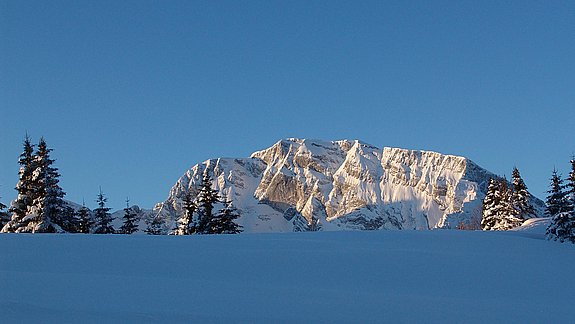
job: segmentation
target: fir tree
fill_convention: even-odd
[[[191,188],[185,195],[183,199],[183,205],[182,207],[183,211],[181,216],[178,220],[178,227],[175,232],[176,235],[187,235],[196,234],[198,230],[198,221],[195,217],[197,206],[195,202],[192,197]]]
[[[107,199],[102,192],[100,187],[100,192],[96,201],[98,204],[98,208],[94,209],[95,227],[94,234],[111,234],[115,233],[115,231],[111,223],[112,223],[113,219],[110,213],[110,208],[105,207]]]
[[[32,179],[35,192],[30,213],[27,217],[31,220],[26,226],[26,231],[33,232],[55,232],[62,229],[62,225],[70,223],[69,215],[66,214],[65,205],[63,198],[65,194],[59,185],[59,176],[58,169],[52,166],[54,160],[50,158],[50,154],[53,150],[48,148],[44,138],[41,138],[39,142],[37,152],[35,156],[35,169],[32,176]]]
[[[59,225],[64,232],[73,233],[79,233],[80,220],[78,212],[72,207],[66,205],[63,208],[62,212],[59,217],[55,222]]]
[[[214,215],[214,205],[220,201],[220,198],[217,191],[212,188],[212,180],[206,170],[202,179],[197,199],[198,203],[198,216],[197,233],[204,234],[211,234],[210,223]]]
[[[559,207],[553,207],[549,213],[558,210],[559,212],[552,216],[551,221],[546,231],[546,235],[549,240],[556,240],[562,242],[568,241],[575,244],[575,163],[575,159],[571,159],[571,163],[572,169],[569,175],[566,187],[568,190],[564,194],[564,207],[563,203],[559,203]],[[555,194],[558,198],[557,192],[561,185],[558,180],[553,177],[552,182],[551,197]],[[554,201],[559,198],[548,199],[549,200]],[[550,205],[548,205],[548,211],[549,209]]]
[[[481,224],[481,228],[484,230],[508,230],[521,225],[522,221],[517,215],[517,212],[512,203],[512,192],[505,179],[498,178],[496,179],[491,179],[486,196],[483,202],[483,212]]]
[[[0,230],[9,220],[9,215],[8,213],[3,210],[5,210],[7,206],[3,204],[0,201]]]
[[[569,203],[568,207],[568,210],[575,210],[575,157],[573,157],[570,161],[571,166],[571,170],[567,179],[567,183],[565,187],[565,189],[567,189],[565,193],[567,199]]]
[[[498,207],[500,203],[499,199],[500,195],[496,194],[499,187],[497,179],[491,178],[489,184],[486,195],[483,201],[483,208],[481,226],[482,230],[492,230],[495,226],[498,220]]]
[[[500,205],[497,210],[498,214],[497,216],[498,220],[497,224],[493,228],[493,230],[509,230],[519,226],[523,223],[523,219],[519,218],[517,210],[514,207],[512,201],[512,188],[510,188],[506,179],[500,181],[498,190]]]
[[[551,179],[550,190],[547,191],[549,194],[546,199],[546,206],[545,215],[548,217],[552,217],[558,214],[569,210],[569,204],[566,198],[566,194],[564,190],[563,180],[556,170],[553,170]]]
[[[83,203],[83,207],[79,209],[78,214],[78,232],[80,233],[87,234],[91,233],[92,229],[94,225],[94,222],[91,216],[90,211],[85,205],[84,201]]]
[[[209,225],[210,233],[217,234],[237,234],[242,232],[242,226],[239,225],[234,221],[241,216],[240,215],[236,208],[232,204],[231,202],[225,202],[225,207],[218,213],[212,218]]]
[[[11,215],[10,221],[2,228],[2,232],[18,232],[26,225],[24,219],[31,207],[34,199],[34,188],[32,180],[33,172],[35,168],[34,150],[34,146],[31,142],[29,137],[27,134],[23,143],[23,151],[20,155],[18,162],[20,166],[19,173],[19,180],[15,189],[17,190],[18,194],[17,198],[13,201],[8,211]]]
[[[157,215],[151,219],[152,220],[147,222],[147,228],[143,231],[149,235],[160,235],[164,234],[165,231],[164,222],[160,215]]]
[[[514,209],[515,208],[518,219],[525,220],[531,218],[536,217],[534,207],[530,204],[530,200],[531,196],[527,189],[527,187],[521,177],[518,169],[514,167],[512,172],[512,176],[513,192],[511,198]]]
[[[123,224],[120,228],[120,233],[125,234],[133,234],[133,233],[138,231],[138,215],[129,205],[129,200],[127,197],[126,202],[126,208],[124,209]]]

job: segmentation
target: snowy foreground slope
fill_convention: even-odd
[[[247,232],[287,232],[305,230],[305,226],[316,219],[324,230],[344,230],[457,228],[459,224],[469,227],[469,223],[478,225],[481,217],[481,202],[484,197],[489,179],[496,176],[466,158],[426,151],[419,151],[388,147],[381,149],[357,140],[325,141],[292,138],[279,141],[271,147],[254,153],[248,158],[224,158],[208,160],[194,166],[183,175],[172,188],[166,201],[158,204],[153,215],[158,215],[165,220],[167,229],[175,228],[175,221],[182,211],[182,199],[189,191],[196,192],[205,170],[215,179],[213,185],[223,197],[233,202],[241,213],[240,223]],[[539,199],[531,199],[538,211],[544,205]]]
[[[249,323],[343,323],[421,322],[430,323],[572,323],[575,313],[575,278],[572,271],[575,267],[575,246],[541,240],[541,226],[529,232],[413,231],[361,231],[306,233],[280,233],[208,236],[46,235],[0,234],[0,323],[34,322],[39,323],[129,323],[185,322],[208,323],[232,322]]]

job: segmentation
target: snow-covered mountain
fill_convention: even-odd
[[[155,214],[164,219],[168,228],[175,226],[174,222],[181,213],[182,198],[189,190],[196,191],[205,171],[214,179],[214,188],[226,199],[232,201],[242,214],[238,222],[243,225],[246,232],[276,232],[306,230],[311,222],[318,222],[323,230],[417,229],[448,228],[477,225],[481,217],[481,204],[490,178],[496,176],[466,158],[426,151],[419,151],[386,147],[382,149],[359,141],[344,140],[331,142],[293,138],[279,141],[269,148],[254,153],[248,158],[227,158],[211,159],[194,166],[183,175],[172,188],[167,199],[155,206]],[[532,202],[538,210],[544,205],[539,199],[533,198]]]

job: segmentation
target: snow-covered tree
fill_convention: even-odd
[[[496,179],[491,179],[486,196],[483,202],[483,215],[481,223],[482,230],[509,230],[522,224],[523,220],[517,216],[517,212],[511,201],[512,192],[505,179],[498,178]]]
[[[567,179],[566,190],[565,195],[566,193],[566,199],[568,200],[569,204],[568,209],[571,210],[575,210],[575,157],[573,157],[570,161],[571,166],[571,170]]]
[[[66,205],[63,198],[66,195],[59,185],[59,179],[60,175],[57,168],[53,167],[54,160],[50,158],[50,154],[53,150],[48,148],[44,138],[40,138],[37,151],[35,157],[35,169],[32,175],[33,186],[35,194],[30,211],[26,218],[30,220],[23,231],[30,232],[56,232],[62,230],[63,224],[67,225],[71,223],[69,210],[65,209]]]
[[[79,209],[78,214],[78,233],[82,233],[87,234],[91,233],[94,223],[90,211],[85,205],[85,203],[84,202],[82,208]]]
[[[190,188],[183,198],[183,205],[182,207],[183,211],[181,216],[178,220],[178,227],[175,232],[176,235],[187,235],[196,234],[198,230],[198,220],[196,217],[197,205],[192,196],[192,191]]]
[[[98,205],[98,208],[94,209],[95,228],[94,231],[95,234],[111,234],[115,233],[112,223],[113,219],[110,213],[110,208],[106,207],[107,198],[103,195],[101,188],[98,196],[96,201]]]
[[[547,228],[546,235],[549,240],[556,240],[562,242],[568,241],[575,244],[575,159],[571,159],[571,163],[572,169],[569,175],[566,187],[568,191],[563,193],[563,203],[560,199],[561,195],[557,193],[562,189],[559,177],[555,177],[556,173],[555,171],[552,180],[552,186],[548,200],[556,203],[551,209],[550,206],[548,202],[548,210],[550,215],[554,211],[559,211],[552,216],[549,227]],[[551,197],[555,195],[552,199]]]
[[[209,226],[209,232],[215,234],[237,234],[242,232],[242,226],[239,225],[234,221],[241,216],[240,215],[236,208],[229,201],[225,203],[225,207],[216,214],[211,220]]]
[[[134,209],[129,206],[129,200],[127,197],[126,202],[126,208],[124,208],[123,224],[120,228],[120,233],[125,234],[133,234],[133,233],[138,231],[138,215],[134,210]]]
[[[34,146],[31,142],[30,138],[27,134],[23,143],[23,151],[20,155],[18,162],[20,166],[19,173],[19,180],[16,187],[18,194],[17,198],[12,203],[8,211],[11,215],[10,221],[2,227],[2,232],[17,232],[27,224],[24,220],[32,205],[34,198],[34,188],[32,178],[35,167],[34,150]]]
[[[3,204],[0,201],[0,230],[9,220],[9,215],[5,210],[7,206]]]
[[[482,230],[492,230],[498,221],[498,211],[500,203],[499,198],[500,195],[497,193],[499,186],[498,179],[490,178],[489,184],[486,195],[483,201],[483,208],[481,226]]]
[[[512,204],[516,211],[516,217],[522,220],[525,220],[530,218],[537,217],[534,208],[530,202],[531,195],[530,195],[517,167],[514,167],[512,173],[512,179],[513,189],[511,197]]]
[[[202,234],[212,234],[209,225],[211,221],[214,216],[214,208],[216,203],[220,202],[220,198],[218,192],[212,188],[212,180],[207,171],[207,169],[202,179],[199,190],[198,197],[197,195],[198,216],[197,233]]]
[[[569,204],[566,198],[566,194],[564,190],[563,180],[556,170],[553,170],[551,179],[550,190],[547,191],[549,194],[546,199],[546,206],[545,215],[548,217],[552,217],[558,214],[569,210]]]

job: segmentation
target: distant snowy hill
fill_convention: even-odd
[[[490,178],[496,176],[466,158],[426,151],[419,151],[387,147],[382,149],[356,140],[327,141],[296,139],[286,139],[278,142],[269,148],[253,153],[250,158],[222,158],[208,160],[191,168],[174,185],[165,201],[156,205],[153,215],[164,219],[168,228],[175,226],[175,221],[182,210],[182,199],[187,192],[196,190],[206,169],[214,180],[214,186],[226,200],[231,200],[241,213],[239,221],[247,232],[281,232],[305,230],[308,223],[317,219],[323,230],[416,229],[455,228],[461,225],[477,224],[481,217],[481,204]],[[544,203],[535,198],[531,201],[540,212]]]

